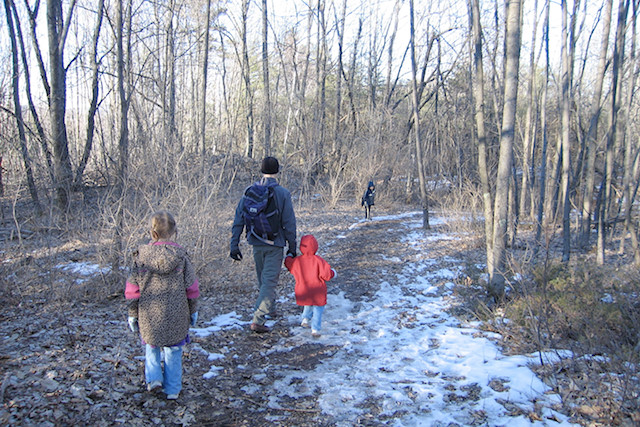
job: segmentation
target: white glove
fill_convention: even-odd
[[[135,333],[139,331],[138,320],[137,318],[133,317],[128,317],[128,325],[130,330]]]

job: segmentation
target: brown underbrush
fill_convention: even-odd
[[[566,412],[583,426],[636,425],[640,424],[640,380],[638,373],[640,358],[640,274],[630,261],[610,253],[610,264],[598,266],[589,254],[575,255],[571,263],[562,263],[551,258],[537,264],[521,261],[529,257],[522,255],[519,262],[512,261],[512,267],[517,265],[503,302],[498,304],[478,292],[485,286],[482,271],[478,270],[458,286],[458,293],[465,301],[466,315],[475,316],[483,321],[483,328],[500,333],[504,350],[512,354],[539,354],[540,365],[533,367],[537,374],[562,397]]]

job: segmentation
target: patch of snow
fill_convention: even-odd
[[[216,317],[207,323],[211,325],[204,328],[191,328],[191,331],[197,336],[202,337],[206,337],[216,332],[223,330],[236,329],[240,329],[249,322],[247,322],[242,320],[240,315],[234,311]]]
[[[612,295],[608,293],[607,293],[599,300],[602,302],[606,304],[611,304],[615,302],[615,301]]]
[[[111,268],[102,268],[97,264],[90,263],[86,262],[68,262],[70,263],[56,265],[58,266],[55,267],[64,271],[82,275],[83,276],[93,276],[100,273],[105,274],[109,272]]]

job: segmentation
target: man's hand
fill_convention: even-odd
[[[237,261],[241,261],[243,257],[242,258],[242,254],[239,249],[234,249],[230,251],[230,256],[233,260]]]

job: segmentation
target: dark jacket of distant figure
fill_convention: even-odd
[[[362,198],[361,205],[362,206],[366,205],[371,206],[375,205],[374,204],[375,194],[375,186],[372,180],[368,184],[367,188]]]

